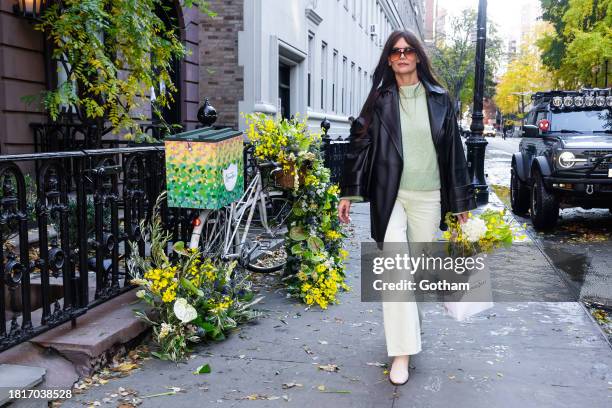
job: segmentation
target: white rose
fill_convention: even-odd
[[[461,228],[463,233],[470,242],[476,242],[480,239],[485,235],[487,231],[487,227],[485,221],[480,218],[469,218],[465,223],[461,224]]]
[[[146,293],[145,290],[138,290],[136,293],[136,297],[141,299],[144,298]]]
[[[173,309],[174,313],[178,319],[182,321],[183,323],[187,323],[197,318],[197,312],[195,308],[188,303],[186,299],[182,298],[177,298],[174,304]]]

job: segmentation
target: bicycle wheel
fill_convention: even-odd
[[[260,213],[259,205],[256,208],[252,222],[255,227],[265,229],[266,224],[270,229],[273,237],[282,234],[283,226],[285,226],[286,221],[291,212],[293,201],[283,195],[271,195],[266,198],[266,205],[265,224],[264,219]]]
[[[221,257],[223,250],[223,246],[225,234],[224,227],[226,224],[227,214],[226,210],[223,208],[218,210],[210,211],[201,222],[204,223],[198,244],[198,246],[203,255],[207,257]]]
[[[247,263],[243,266],[251,272],[262,273],[272,273],[284,269],[287,262],[286,253],[282,244],[280,246],[272,250],[262,250],[254,260],[252,260],[247,256]],[[249,246],[253,245],[249,240]],[[247,248],[248,251],[253,248]]]

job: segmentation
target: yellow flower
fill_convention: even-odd
[[[166,290],[166,291],[163,296],[162,299],[163,302],[166,303],[172,302],[176,297],[176,293],[174,291],[170,290]]]

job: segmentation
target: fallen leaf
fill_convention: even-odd
[[[129,372],[139,367],[138,365],[134,363],[124,362],[115,367],[112,367],[111,370],[125,373]]]
[[[328,364],[324,365],[318,365],[318,368],[322,370],[330,372],[334,372],[339,371],[339,367],[337,365],[333,364]]]
[[[208,363],[198,367],[193,373],[194,374],[200,374],[211,373],[211,368],[209,364]]]
[[[283,383],[282,386],[283,389],[287,389],[295,387],[300,387],[304,386],[302,384],[290,382],[291,383]]]

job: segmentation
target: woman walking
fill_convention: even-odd
[[[372,87],[359,116],[351,124],[350,141],[341,182],[341,200],[339,206],[339,220],[345,223],[349,222],[351,201],[370,201],[371,234],[380,249],[383,242],[429,242],[433,240],[438,229],[445,230],[444,215],[450,210],[462,224],[466,220],[468,211],[477,207],[470,181],[453,103],[447,92],[435,78],[423,46],[411,31],[394,31],[387,40],[374,73]],[[388,356],[393,357],[389,378],[393,384],[400,385],[408,381],[409,356],[421,352],[420,312],[416,302],[383,302],[383,317]]]

